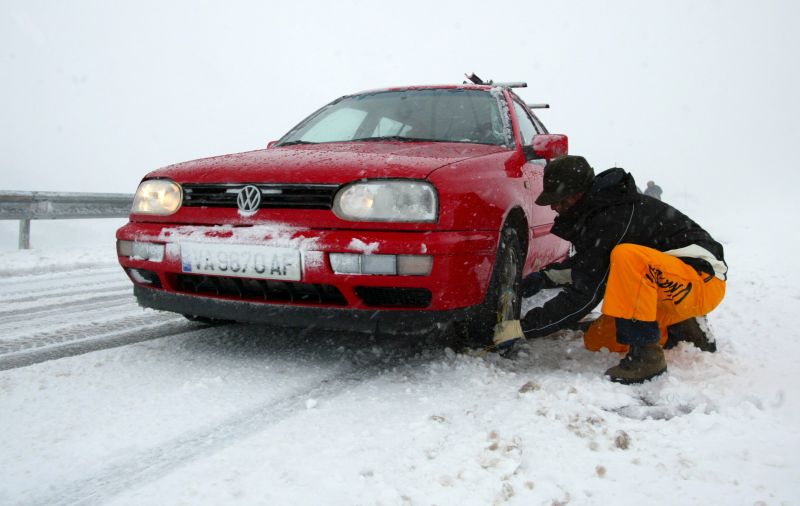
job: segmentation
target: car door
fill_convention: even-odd
[[[547,160],[541,159],[528,159],[522,169],[524,181],[527,192],[525,202],[529,225],[529,246],[526,259],[525,272],[536,270],[545,265],[559,259],[563,254],[563,245],[561,241],[550,234],[555,214],[548,206],[537,206],[534,201],[543,190],[543,171]],[[546,133],[542,127],[537,126],[524,105],[515,98],[513,105],[519,125],[520,135],[525,146],[531,146],[534,135]]]

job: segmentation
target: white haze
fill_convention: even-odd
[[[465,71],[498,80],[526,80],[531,87],[518,92],[529,102],[549,102],[553,108],[538,114],[552,132],[568,134],[572,153],[585,155],[598,171],[617,164],[633,172],[641,184],[652,178],[664,188],[664,198],[682,208],[700,208],[702,213],[766,212],[765,219],[798,209],[791,196],[800,180],[791,148],[798,144],[800,108],[797,56],[800,4],[791,1],[547,2],[407,1],[391,4],[364,1],[318,2],[137,2],[0,0],[0,190],[131,192],[148,170],[188,159],[261,148],[320,106],[343,94],[390,85],[461,82]],[[88,236],[71,232],[84,229],[104,234],[111,226],[74,222],[70,226],[33,223],[33,247],[49,245],[59,233],[77,244]],[[16,248],[16,222],[0,222],[1,248]],[[693,207],[689,194],[701,200]]]

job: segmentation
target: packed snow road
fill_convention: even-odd
[[[168,314],[142,310],[132,298],[130,284],[117,265],[91,269],[79,269],[6,277],[0,290],[0,369],[16,369],[41,362],[42,371],[51,367],[59,387],[34,381],[18,406],[3,405],[4,420],[27,432],[31,423],[50,436],[40,441],[28,441],[18,447],[4,444],[6,463],[41,459],[36,472],[12,465],[23,473],[4,476],[0,503],[66,504],[102,502],[138,484],[159,478],[173,469],[224,448],[295,415],[298,410],[312,409],[319,400],[334,397],[383,373],[386,364],[411,364],[425,359],[416,343],[397,339],[383,349],[372,344],[369,336],[340,334],[334,339],[303,332],[237,325],[212,328]],[[13,372],[22,376],[39,377],[38,369],[27,368]],[[17,417],[28,408],[32,419],[25,421]],[[4,392],[10,383],[3,376],[0,385]],[[51,390],[57,398],[41,403]],[[23,494],[8,495],[10,486]],[[49,462],[48,469],[41,469],[41,462]]]
[[[143,313],[132,300],[130,283],[115,265],[98,268],[73,269],[6,277],[0,289],[0,370],[57,358],[193,330],[192,326],[173,315],[149,313]]]
[[[490,355],[480,357],[409,339],[237,325],[209,327],[137,307],[129,283],[112,258],[98,253],[91,263],[57,260],[54,253],[0,252],[0,504],[609,504],[800,504],[800,414],[796,315],[800,308],[797,273],[779,258],[766,269],[756,241],[758,225],[743,231],[741,222],[729,236],[719,229],[735,277],[724,305],[711,316],[720,350],[710,355],[685,344],[667,352],[669,374],[645,385],[630,387],[608,383],[601,373],[619,357],[583,350],[579,332],[566,332],[526,343],[513,361]]]

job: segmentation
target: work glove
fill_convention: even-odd
[[[525,339],[519,320],[506,320],[499,323],[495,326],[493,340],[495,349],[499,355],[509,358],[511,357],[516,346],[523,343]]]
[[[532,296],[547,286],[547,280],[545,275],[541,271],[537,271],[522,279],[521,286],[521,295],[525,298]]]

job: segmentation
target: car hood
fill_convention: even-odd
[[[499,146],[459,143],[406,142],[349,142],[279,147],[202,159],[173,165],[151,172],[146,178],[167,177],[180,183],[267,182],[308,183],[343,183],[362,178],[409,178],[422,179],[438,168],[467,159],[508,150],[504,146]]]

